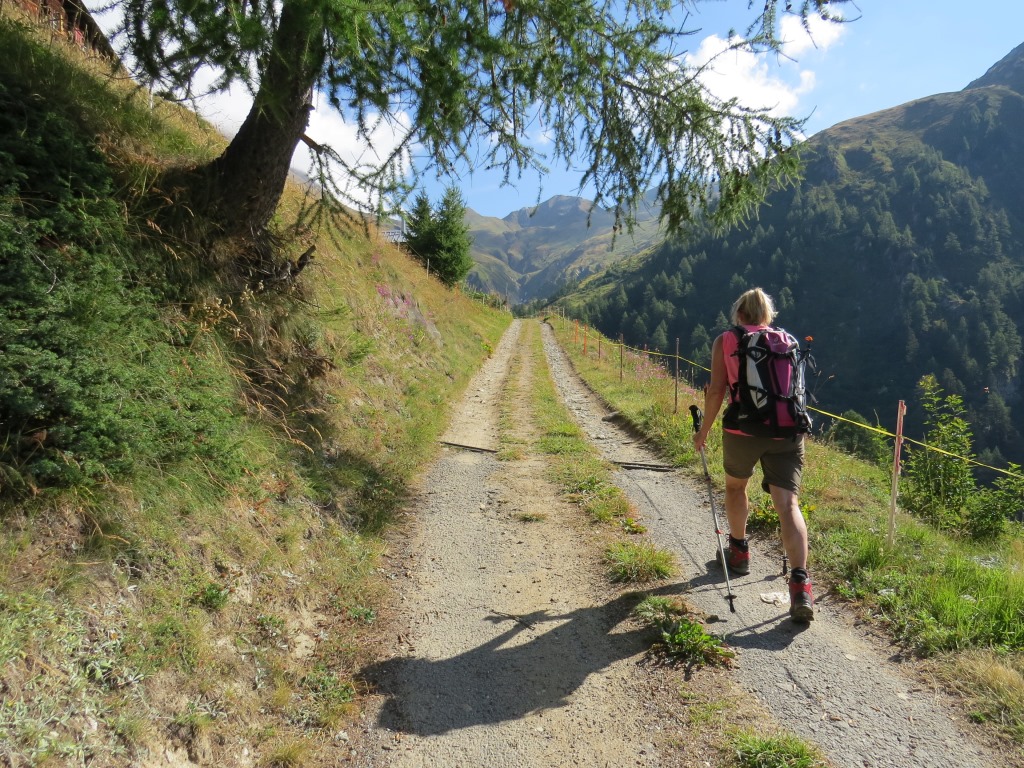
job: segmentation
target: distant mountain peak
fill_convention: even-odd
[[[599,208],[593,208],[592,201],[578,197],[563,195],[556,195],[536,205],[520,209],[507,215],[504,220],[525,227],[564,226],[567,220],[576,223],[585,223],[589,214],[592,226],[606,226],[611,215]]]
[[[991,86],[1005,86],[1024,96],[1024,42],[994,65],[981,77],[970,83],[964,90],[974,89]]]

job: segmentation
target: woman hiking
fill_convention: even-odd
[[[792,567],[789,585],[791,618],[798,622],[810,622],[814,617],[812,587],[807,571],[808,539],[806,525],[798,501],[804,457],[804,425],[798,425],[786,407],[779,407],[777,416],[765,421],[751,420],[749,413],[744,414],[740,394],[740,359],[737,352],[744,334],[770,328],[776,314],[772,298],[758,287],[742,294],[733,304],[731,318],[736,326],[717,337],[712,348],[711,380],[705,395],[705,417],[693,440],[697,452],[704,448],[708,434],[727,396],[730,402],[723,417],[723,464],[726,476],[725,509],[729,527],[728,546],[725,550],[726,567],[733,575],[749,574],[750,559],[746,531],[749,509],[747,486],[756,464],[760,462],[763,473],[762,487],[770,495],[780,521],[783,547]]]

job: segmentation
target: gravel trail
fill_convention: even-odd
[[[409,526],[413,529],[393,569],[399,580],[400,617],[395,621],[397,641],[393,656],[365,673],[377,686],[377,704],[364,740],[356,746],[355,762],[364,766],[404,768],[524,768],[530,766],[664,766],[652,745],[657,722],[645,705],[647,676],[638,673],[637,663],[647,646],[640,630],[628,618],[633,603],[603,588],[587,550],[578,546],[579,512],[562,501],[545,480],[542,460],[500,461],[491,453],[448,448],[430,470]],[[493,450],[497,445],[498,402],[507,392],[510,362],[517,354],[522,322],[516,321],[474,381],[443,440],[447,443]],[[529,413],[521,411],[513,419],[516,434],[528,438]],[[518,377],[527,380],[534,373],[521,357]],[[532,523],[521,520],[524,512],[543,518]]]
[[[443,440],[448,446],[429,470],[386,564],[397,599],[377,664],[364,672],[373,690],[358,733],[341,759],[366,768],[541,768],[629,766],[714,768],[709,756],[679,746],[680,718],[667,714],[665,673],[642,663],[648,642],[628,615],[637,598],[607,585],[591,546],[582,545],[588,526],[544,478],[543,458],[528,454],[510,461],[498,461],[500,403],[512,408],[507,428],[527,446],[532,436],[526,395],[531,377],[547,373],[526,351],[531,334],[543,333],[546,362],[567,406],[608,461],[660,464],[662,459],[613,423],[613,416],[578,379],[547,326],[516,320],[470,386]],[[683,572],[673,590],[685,589],[691,605],[722,620],[710,626],[739,651],[738,664],[728,674],[760,711],[769,710],[783,727],[818,745],[836,767],[984,768],[1009,765],[1008,759],[974,743],[947,701],[900,668],[894,650],[864,634],[827,595],[818,596],[817,619],[806,629],[790,623],[786,606],[771,602],[773,593],[786,593],[779,554],[754,542],[751,575],[733,580],[736,612],[730,614],[720,570],[713,557],[716,546],[706,484],[684,471],[619,470],[615,478],[637,507],[654,543],[677,554]]]

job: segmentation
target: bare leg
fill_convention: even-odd
[[[791,567],[796,568],[806,569],[808,550],[808,537],[805,521],[800,510],[797,493],[774,486],[769,486],[773,504],[779,516],[783,545],[790,562]]]
[[[747,489],[748,479],[735,478],[726,474],[725,505],[726,515],[729,527],[729,533],[733,538],[741,540],[746,538],[746,526],[749,514],[749,507],[746,489]]]

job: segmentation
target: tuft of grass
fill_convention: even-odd
[[[636,535],[645,533],[647,530],[646,526],[631,517],[626,516],[620,518],[620,526],[628,534]]]
[[[219,611],[227,605],[231,590],[225,586],[211,582],[208,582],[197,589],[193,597],[194,601],[199,605],[208,610],[213,611]]]
[[[736,754],[736,765],[740,768],[827,768],[827,763],[817,750],[795,736],[785,735],[764,737],[749,731],[741,731],[734,736],[734,746]]]
[[[676,560],[672,553],[658,549],[648,542],[621,541],[612,543],[605,551],[605,560],[609,567],[609,575],[613,581],[625,583],[645,583],[673,576],[677,569]]]
[[[729,667],[735,658],[735,652],[729,649],[719,637],[706,632],[701,624],[689,618],[689,611],[680,600],[662,596],[648,596],[634,610],[635,616],[658,632],[660,650],[667,657],[681,662],[691,668],[704,665],[722,667]]]
[[[633,519],[632,515],[636,514],[635,509],[620,489],[613,485],[601,485],[595,493],[589,495],[584,502],[584,508],[593,519],[599,522],[610,522],[616,520]]]
[[[349,617],[365,624],[372,624],[376,619],[376,614],[375,610],[367,606],[361,605],[350,606],[347,612]]]
[[[111,728],[124,744],[132,748],[137,747],[145,743],[151,734],[151,724],[141,716],[126,713],[113,716],[110,723]]]
[[[498,450],[497,457],[498,461],[508,462],[522,460],[526,454],[526,446],[516,443],[503,441]]]
[[[310,673],[304,676],[300,683],[300,692],[298,698],[298,704],[291,713],[289,719],[295,724],[305,728],[330,729],[336,727],[351,710],[356,693],[354,685],[350,681],[343,680],[323,663],[318,663]]]
[[[552,470],[557,482],[574,501],[585,503],[587,499],[597,495],[613,493],[606,466],[603,462],[590,452],[588,446],[587,453],[581,451],[579,457],[555,463]]]
[[[547,519],[547,515],[542,512],[529,511],[525,512],[522,512],[517,515],[517,519],[523,522],[527,522],[531,523],[536,522],[541,522]]]
[[[172,722],[176,725],[185,727],[196,733],[210,730],[218,717],[224,714],[209,702],[201,700],[194,700],[189,702],[185,710],[172,717]]]
[[[268,768],[297,768],[303,765],[311,749],[309,744],[305,740],[295,739],[279,743],[267,754],[264,765]]]
[[[717,701],[706,701],[689,704],[686,711],[688,724],[695,727],[709,726],[713,725],[718,726],[723,722],[726,706],[723,702]]]
[[[1024,662],[1019,655],[1000,653],[990,650],[979,650],[966,653],[955,659],[952,668],[940,671],[946,684],[960,691],[968,698],[971,720],[978,723],[990,723],[1019,743],[1024,743]]]

